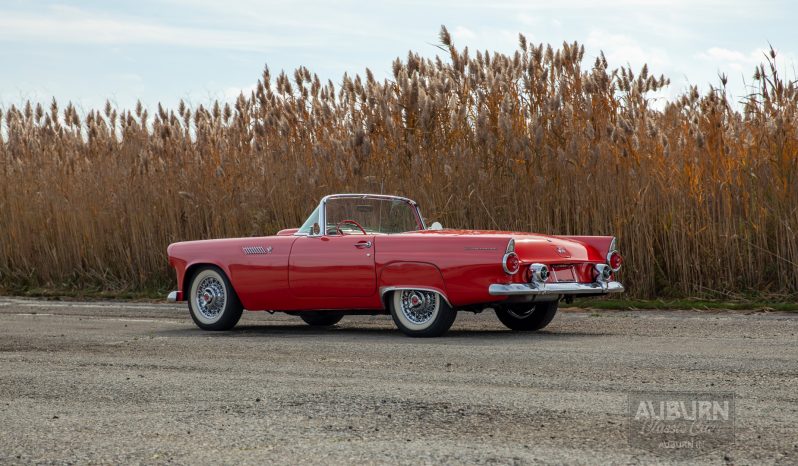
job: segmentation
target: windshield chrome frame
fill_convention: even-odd
[[[418,232],[427,229],[423,218],[416,202],[411,199],[399,196],[390,195],[372,194],[344,193],[346,194],[335,194],[324,196],[321,200],[318,206],[319,212],[319,234],[307,233],[295,233],[296,236],[310,236],[314,237],[327,236],[326,219],[326,205],[329,200],[343,198],[366,199],[397,200],[408,203],[412,207],[416,217],[417,223],[421,228]]]

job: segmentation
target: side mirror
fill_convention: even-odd
[[[440,222],[435,221],[437,222],[433,222],[428,229],[431,230],[442,230],[443,228]]]
[[[320,227],[318,223],[314,223],[311,229],[312,235],[316,236],[320,235]]]

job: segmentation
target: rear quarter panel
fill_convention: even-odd
[[[488,294],[489,284],[507,282],[507,277],[502,270],[501,261],[510,237],[482,236],[454,236],[414,235],[385,235],[375,238],[375,257],[380,287],[393,286],[412,286],[441,287],[451,305],[458,306],[496,301],[495,297]]]

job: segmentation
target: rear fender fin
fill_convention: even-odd
[[[616,250],[617,241],[614,236],[557,236],[560,238],[577,241],[583,243],[588,246],[593,248],[600,257],[606,260],[610,252]]]

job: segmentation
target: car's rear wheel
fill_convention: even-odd
[[[326,312],[302,312],[298,315],[304,322],[311,326],[318,327],[325,327],[335,325],[343,318],[343,314]]]
[[[439,293],[432,291],[410,289],[394,291],[389,301],[390,310],[394,321],[398,328],[408,336],[417,337],[435,337],[446,333],[452,325],[456,317],[456,313],[442,297]]]
[[[227,330],[233,328],[239,320],[242,314],[243,308],[228,278],[218,267],[208,266],[198,270],[191,279],[190,292],[188,298],[189,311],[193,320],[198,327],[204,330]]]
[[[496,307],[495,312],[498,318],[504,325],[513,330],[518,331],[533,331],[542,329],[550,323],[554,317],[558,309],[558,301],[553,301],[534,304],[514,304]]]

